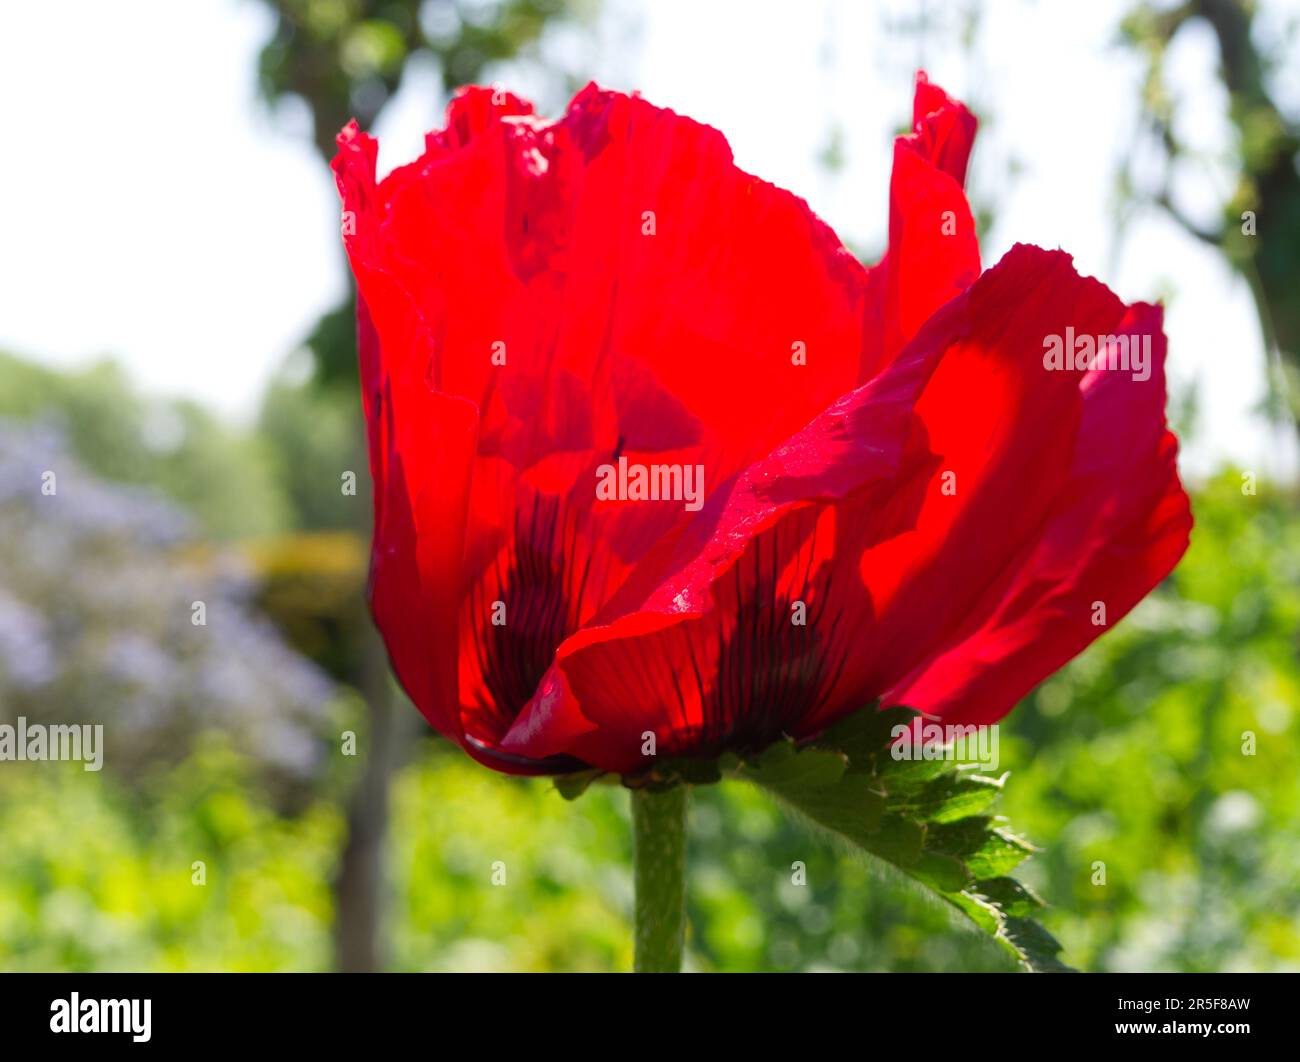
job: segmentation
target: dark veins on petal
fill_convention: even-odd
[[[700,684],[703,724],[682,753],[715,755],[724,750],[757,751],[798,728],[799,723],[820,711],[836,683],[848,655],[848,631],[829,607],[831,566],[818,552],[820,511],[811,507],[791,516],[770,532],[757,536],[718,589],[720,606],[729,609],[730,619],[717,633],[717,678],[710,688],[703,682],[694,640],[689,647],[694,679]],[[794,622],[796,602],[804,606],[803,624]],[[822,527],[821,538],[834,538]]]
[[[537,495],[530,504],[516,512],[513,544],[506,557],[499,554],[492,568],[479,581],[469,597],[477,663],[488,697],[479,696],[475,711],[466,720],[467,730],[489,742],[499,741],[536,690],[562,641],[579,626],[579,612],[592,565],[590,554],[581,547],[577,530],[559,498]],[[493,624],[493,604],[498,600],[505,604],[505,624]]]

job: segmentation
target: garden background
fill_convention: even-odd
[[[1300,970],[1300,496],[1296,439],[1300,321],[1300,18],[1295,3],[1004,3],[602,4],[557,0],[145,0],[120,5],[11,3],[0,8],[0,84],[13,112],[0,178],[0,588],[0,721],[105,722],[105,767],[0,762],[0,970],[623,970],[631,967],[631,845],[625,792],[601,785],[569,804],[545,781],[498,777],[437,738],[392,683],[363,604],[369,514],[349,291],[327,165],[336,131],[352,115],[383,137],[383,169],[410,158],[456,84],[499,82],[531,95],[551,114],[590,76],[719,125],[742,165],[805,196],[868,262],[883,248],[890,137],[904,127],[915,68],[974,106],[984,126],[970,182],[988,264],[1015,238],[1064,248],[1128,300],[1162,297],[1168,306],[1174,420],[1196,519],[1190,552],[1171,578],[1126,620],[1028,698],[1002,725],[1001,766],[1012,773],[998,809],[1043,848],[1020,873],[1051,905],[1043,919],[1082,970]],[[688,967],[705,970],[1007,970],[1005,955],[903,879],[809,838],[756,791],[734,783],[696,790],[690,816]],[[58,470],[58,498],[39,493],[46,469]],[[206,626],[190,623],[194,600],[207,603]]]

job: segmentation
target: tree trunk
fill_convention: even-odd
[[[389,786],[397,765],[396,710],[388,679],[388,661],[381,641],[373,629],[367,629],[362,693],[368,706],[369,732],[364,738],[365,768],[349,802],[346,838],[335,883],[335,968],[347,972],[369,972],[384,969],[386,954],[382,922],[386,886],[384,870],[389,809]]]

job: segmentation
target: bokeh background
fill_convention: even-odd
[[[1174,419],[1197,522],[1187,559],[1147,602],[1018,708],[1002,727],[1003,813],[1043,848],[1020,872],[1052,906],[1044,917],[1073,965],[1088,970],[1300,970],[1300,403],[1300,7],[1292,0],[746,3],[606,0],[89,0],[52,4],[0,5],[0,97],[7,101],[0,205],[0,720],[105,723],[105,767],[0,762],[0,970],[623,970],[631,967],[631,855],[625,792],[601,785],[568,804],[544,781],[497,777],[436,738],[394,686],[363,606],[368,517],[350,293],[328,163],[336,130],[352,115],[381,136],[381,171],[413,157],[456,84],[501,82],[555,113],[586,79],[631,90],[723,129],[741,165],[804,196],[868,262],[884,248],[890,138],[905,127],[917,67],[977,109],[982,125],[970,185],[988,264],[1018,240],[1063,247],[1128,300],[1162,298],[1168,309]],[[701,970],[1006,970],[1004,955],[906,882],[807,837],[758,793],[735,783],[698,790],[691,813],[688,965]],[[58,496],[40,494],[44,470],[58,470]],[[790,883],[795,860],[807,864],[807,887]],[[207,604],[207,626],[190,623],[195,600]]]

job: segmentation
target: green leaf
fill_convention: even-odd
[[[769,784],[777,787],[792,786],[810,789],[822,789],[840,782],[845,772],[849,760],[842,754],[831,750],[817,749],[797,750],[793,743],[787,740],[775,743],[762,753],[755,765],[755,769],[762,774]]]
[[[575,800],[583,794],[592,783],[606,773],[599,769],[589,769],[562,775],[554,776],[554,788],[567,800]]]
[[[866,710],[848,715],[830,726],[815,742],[815,747],[835,749],[845,754],[856,770],[871,770],[878,755],[887,755],[893,727],[907,724],[915,713],[901,706],[878,711]]]
[[[1032,920],[1018,917],[1007,917],[1003,935],[1011,944],[1017,956],[1031,972],[1074,972],[1072,968],[1061,962],[1058,957],[1061,947],[1054,937],[1038,923]]]
[[[770,792],[805,821],[898,868],[949,903],[1030,971],[1068,971],[1057,957],[1061,946],[1032,917],[1044,904],[1031,890],[1007,874],[1037,850],[1009,829],[1004,819],[987,813],[1002,790],[1007,776],[988,778],[945,758],[898,759],[892,747],[895,726],[906,725],[915,714],[905,707],[879,711],[873,706],[839,721],[813,742],[778,741],[756,758],[740,764],[734,772]]]
[[[1012,878],[1002,877],[984,880],[979,883],[980,889],[985,897],[1000,906],[1008,916],[1029,917],[1045,906],[1044,902],[1028,887]]]
[[[945,893],[955,893],[961,891],[968,880],[967,870],[961,861],[953,857],[924,850],[915,863],[907,868],[909,873],[914,877],[938,891]]]
[[[1009,872],[1035,851],[1032,845],[997,824],[988,816],[973,816],[964,819],[936,824],[929,831],[929,848],[962,859],[975,879],[981,879],[1000,876]]]
[[[681,758],[667,760],[656,768],[656,774],[672,783],[685,783],[695,785],[711,784],[720,781],[722,774],[718,760],[696,760]]]
[[[919,791],[913,799],[903,799],[902,804],[908,811],[928,821],[942,823],[955,821],[984,812],[996,799],[1002,790],[1006,774],[997,779],[956,770],[936,778]]]
[[[841,752],[825,749],[797,749],[792,741],[780,741],[766,749],[757,761],[740,767],[739,773],[762,786],[816,825],[860,845],[875,841],[904,849],[915,847],[913,858],[920,855],[920,839],[902,836],[896,828],[882,828],[881,820],[884,810],[884,795],[874,790],[868,776],[847,774],[848,759]]]

